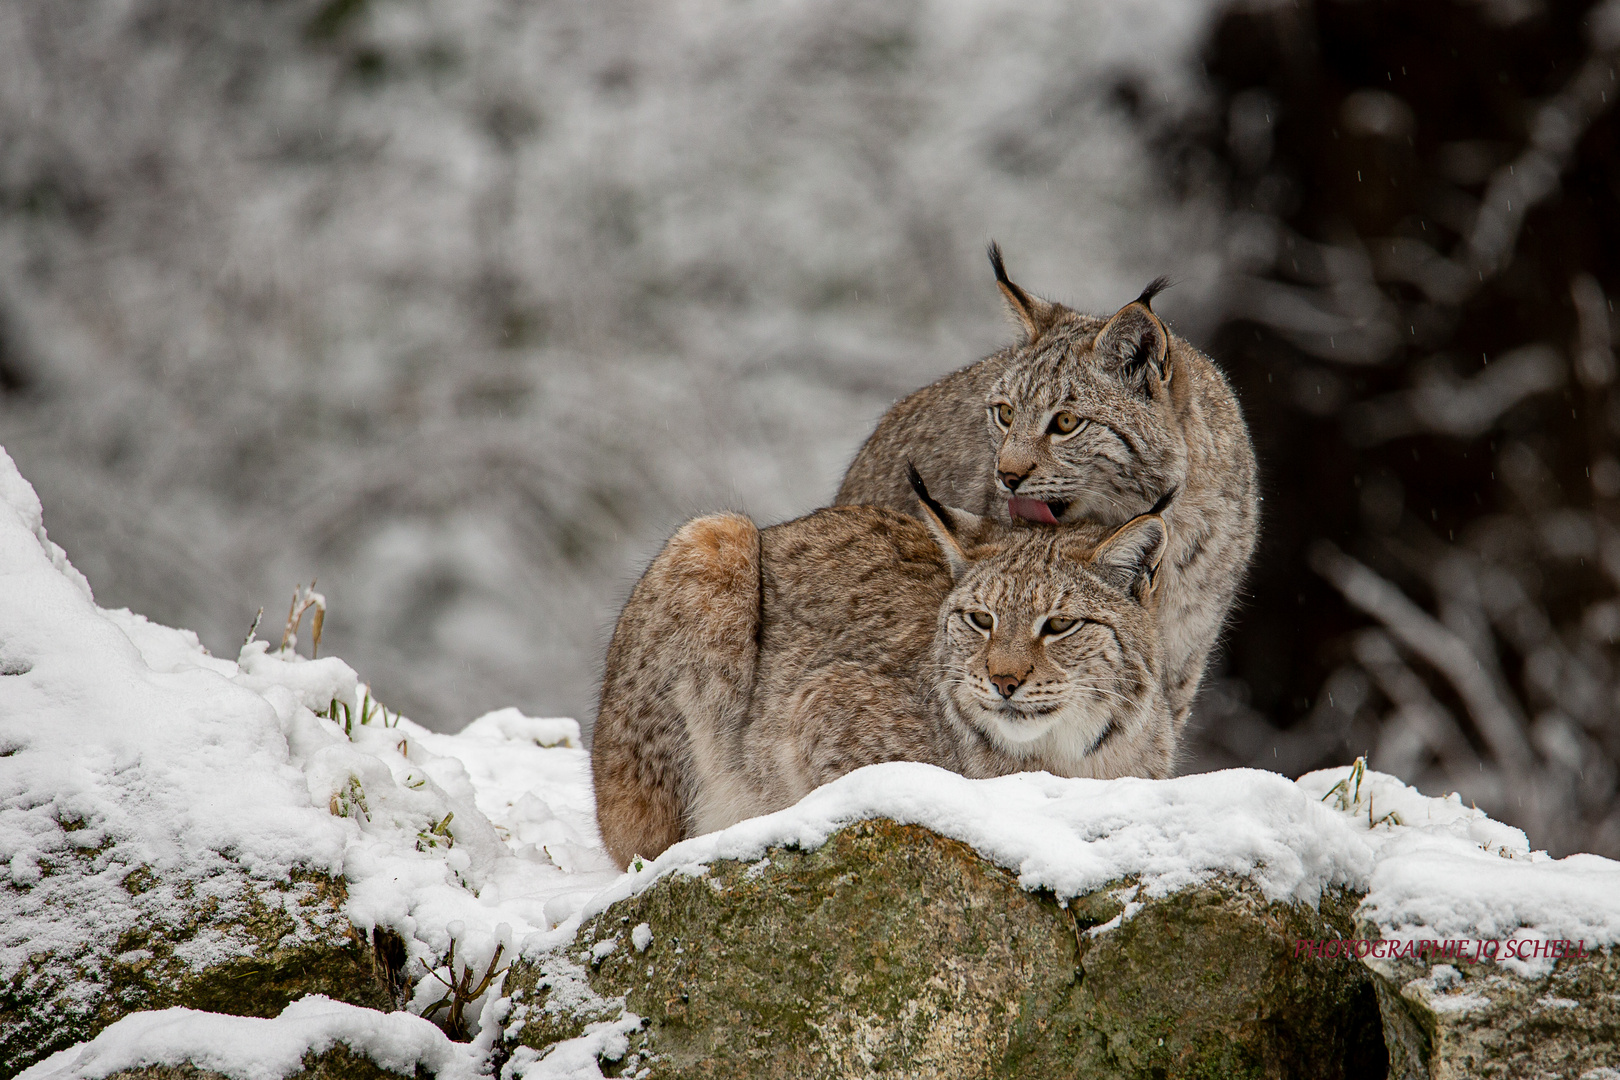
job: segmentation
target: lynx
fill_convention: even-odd
[[[908,460],[924,471],[941,501],[1005,522],[1015,517],[1056,526],[1085,520],[1116,525],[1155,508],[1161,511],[1170,531],[1158,609],[1171,707],[1179,726],[1185,723],[1206,664],[1254,550],[1257,533],[1256,465],[1248,431],[1235,397],[1219,369],[1193,346],[1169,333],[1150,305],[1166,283],[1162,277],[1110,318],[1091,317],[1031,295],[1008,279],[999,248],[992,243],[989,254],[998,286],[1023,332],[1023,340],[914,393],[893,405],[855,458],[838,492],[837,504],[872,504],[915,515],[915,501],[896,478]]]
[[[763,531],[738,514],[698,518],[676,533],[639,581],[619,620],[609,649],[592,753],[599,828],[608,851],[623,867],[634,855],[653,857],[676,841],[791,805],[814,788],[865,765],[894,760],[924,761],[976,778],[1038,769],[1072,777],[1169,776],[1177,738],[1163,692],[1153,586],[1167,531],[1158,515],[1145,515],[1112,529],[1088,524],[1061,531],[1003,524],[936,503],[917,480],[922,520],[877,507],[833,507]]]

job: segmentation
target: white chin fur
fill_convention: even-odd
[[[1088,754],[1108,725],[1107,711],[1087,704],[1076,703],[1054,714],[1019,722],[996,710],[981,710],[981,724],[1005,751],[1016,757],[1039,756],[1066,775],[1083,775]]]
[[[1010,747],[1022,747],[1034,742],[1049,733],[1056,722],[1057,716],[1030,717],[1021,719],[1014,719],[999,709],[985,709],[980,711],[993,736]]]

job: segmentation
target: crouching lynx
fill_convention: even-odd
[[[1185,722],[1207,661],[1253,552],[1257,531],[1256,465],[1249,435],[1236,399],[1219,369],[1194,347],[1169,332],[1150,306],[1163,278],[1110,318],[1092,317],[1030,295],[1007,278],[999,249],[993,244],[989,253],[999,288],[1023,330],[1023,340],[910,395],[891,407],[854,460],[838,492],[837,504],[872,504],[915,515],[917,505],[899,477],[908,460],[924,471],[941,501],[1004,521],[1017,517],[1055,525],[1083,521],[1119,524],[1152,508],[1161,508],[1170,530],[1158,609],[1171,707],[1179,725]]]
[[[609,650],[592,750],[598,821],[606,848],[622,867],[635,855],[654,856],[676,841],[791,805],[814,788],[865,765],[892,760],[926,761],[974,778],[1041,769],[1069,777],[1169,776],[1177,737],[1163,693],[1153,582],[1167,533],[1160,517],[1146,514],[1115,529],[1096,526],[1054,530],[1000,524],[935,503],[917,481],[923,521],[876,507],[833,507],[763,531],[738,514],[698,518],[677,532],[643,575],[619,619]]]

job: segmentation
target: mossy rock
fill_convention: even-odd
[[[230,876],[175,887],[180,903],[168,902],[135,923],[104,928],[108,948],[75,955],[46,949],[34,954],[0,989],[0,1077],[8,1077],[57,1051],[88,1039],[130,1012],[178,1006],[244,1016],[273,1017],[294,1000],[313,993],[386,1011],[401,1005],[403,948],[397,938],[385,932],[374,944],[350,924],[342,909],[347,897],[344,881],[304,872],[285,882],[265,882]]]
[[[1620,1069],[1620,957],[1612,950],[1602,950],[1585,957],[1560,959],[1549,975],[1531,980],[1491,963],[1445,962],[1367,958],[1362,962],[1373,972],[1383,1018],[1392,1080],[1478,1080],[1482,1078],[1576,1080],[1602,1068]],[[1362,927],[1363,936],[1377,937],[1373,927]]]
[[[368,1057],[340,1045],[320,1054],[307,1054],[303,1060],[301,1069],[286,1076],[282,1080],[399,1080],[403,1076],[409,1080],[430,1080],[431,1074],[420,1066],[411,1074],[397,1073],[379,1066]],[[149,1066],[110,1074],[107,1080],[233,1080],[224,1074],[188,1065]]]
[[[1379,1023],[1371,980],[1355,961],[1296,961],[1292,954],[1295,939],[1346,936],[1355,898],[1331,894],[1319,908],[1268,902],[1246,881],[1222,880],[1143,903],[1117,925],[1133,883],[1119,882],[1065,906],[1020,888],[1014,876],[961,845],[922,828],[874,819],[849,826],[814,852],[775,848],[756,864],[717,862],[704,877],[673,874],[587,923],[567,951],[518,961],[505,984],[515,1004],[507,1026],[508,1043],[541,1050],[627,1008],[645,1019],[627,1054],[608,1071],[650,1069],[649,1077],[1221,1077],[1343,1077],[1383,1075]]]

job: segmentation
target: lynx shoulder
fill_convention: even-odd
[[[1079,521],[1118,523],[1160,506],[1170,531],[1159,606],[1168,686],[1178,723],[1185,722],[1204,669],[1252,556],[1259,526],[1255,456],[1237,398],[1219,369],[1192,345],[1170,333],[1151,306],[1162,279],[1109,318],[1086,315],[1029,294],[1007,277],[999,250],[992,244],[991,259],[999,288],[1022,331],[1021,341],[908,396],[890,409],[852,463],[837,495],[838,504],[872,504],[915,515],[917,505],[898,478],[906,461],[915,461],[943,499],[1003,522],[1018,518],[1060,526]]]
[[[869,506],[831,508],[765,530],[732,515],[695,519],[675,535],[638,583],[620,618],[609,650],[592,752],[599,827],[608,850],[622,865],[635,855],[654,856],[679,839],[790,805],[814,788],[864,765],[893,760],[925,761],[975,778],[1038,769],[1069,776],[1168,776],[1173,767],[1177,736],[1164,695],[1153,584],[1167,532],[1159,516],[1147,515],[1114,528],[1088,524],[1064,531],[1003,524],[929,501],[921,519]]]

